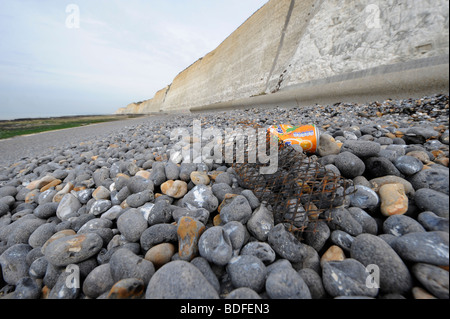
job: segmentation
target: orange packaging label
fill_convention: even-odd
[[[277,137],[281,140],[287,145],[300,145],[304,151],[308,153],[315,153],[319,144],[319,132],[315,125],[294,126],[283,124],[281,125],[275,125],[269,128],[269,132]]]

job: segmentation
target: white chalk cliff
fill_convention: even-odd
[[[329,96],[335,97],[377,93],[414,92],[424,90],[448,90],[449,39],[449,21],[448,0],[358,0],[271,0],[249,18],[214,50],[177,75],[171,84],[156,93],[153,98],[139,104],[133,103],[117,111],[117,113],[146,113],[204,109],[208,108],[268,104],[277,102],[294,103]]]

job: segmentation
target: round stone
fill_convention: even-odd
[[[388,217],[394,215],[402,215],[406,213],[408,209],[408,201],[403,184],[397,183],[393,184],[386,184],[380,187],[379,192],[381,202],[380,209],[383,215]]]
[[[414,275],[427,290],[431,293],[438,298],[443,299],[449,299],[449,272],[444,270],[441,268],[433,265],[422,263],[418,263],[412,266],[412,271]]]
[[[406,156],[401,156],[396,159],[394,163],[398,170],[402,173],[409,176],[421,171],[423,167],[423,163],[418,159],[414,157],[404,155]]]
[[[136,209],[131,209],[120,215],[117,221],[117,227],[120,232],[128,241],[132,242],[136,242],[140,239],[142,234],[148,227],[147,221],[140,212]]]
[[[94,233],[88,233],[84,234],[67,236],[57,239],[51,242],[45,247],[43,248],[43,252],[48,261],[55,266],[66,266],[70,264],[75,264],[90,258],[99,252],[103,245],[103,241],[101,237]]]
[[[375,191],[368,187],[363,185],[356,185],[354,186],[350,186],[347,190],[347,194],[349,194],[350,206],[357,207],[364,209],[373,210],[377,208],[380,202],[378,194]]]
[[[97,298],[102,294],[108,291],[114,285],[114,281],[111,275],[110,264],[106,263],[107,264],[100,265],[93,269],[84,280],[82,290],[85,295],[90,298]]]
[[[295,263],[302,262],[308,254],[307,248],[306,247],[307,245],[302,244],[294,235],[286,230],[284,224],[278,224],[269,232],[268,239],[269,244],[277,254],[291,262]]]
[[[298,273],[302,278],[308,287],[311,295],[312,299],[324,299],[327,295],[327,294],[323,286],[323,282],[321,277],[317,272],[313,270],[308,268],[306,268],[299,270]]]
[[[213,286],[208,281],[198,268],[192,264],[185,261],[173,261],[160,268],[151,278],[146,290],[145,299],[219,299],[219,295]]]
[[[428,231],[442,231],[449,232],[449,219],[437,216],[437,215],[432,212],[428,211],[427,211],[420,214],[419,215],[417,220]]]
[[[341,152],[345,152],[347,151],[352,153],[357,156],[362,158],[366,157],[377,156],[381,149],[381,145],[378,143],[370,141],[354,140],[346,140],[342,146],[341,151]]]
[[[176,242],[178,238],[177,237],[177,226],[172,224],[156,224],[146,229],[142,234],[140,240],[140,244],[143,250],[147,251],[153,246],[161,243],[170,242]]]
[[[206,172],[200,171],[194,171],[190,174],[190,178],[192,182],[196,185],[203,184],[203,185],[207,185],[210,183],[210,179],[207,174]]]
[[[232,250],[233,250],[231,242],[227,233],[221,226],[213,226],[215,227],[208,228],[202,235],[199,240],[198,247],[200,255],[206,259],[210,262],[220,266],[224,266],[229,262],[232,257]]]
[[[393,215],[385,220],[383,224],[383,232],[386,234],[391,234],[397,237],[400,237],[406,234],[414,232],[425,232],[425,229],[417,221],[410,217],[402,215]]]
[[[323,265],[323,282],[325,290],[333,297],[344,296],[362,296],[375,297],[378,293],[378,288],[372,288],[367,285],[367,280],[368,274],[365,267],[361,263],[354,259],[346,259],[341,261],[332,261],[328,262]]]
[[[199,221],[194,219],[190,217],[185,216],[180,219],[178,223],[177,231],[178,241],[178,250],[179,256],[181,260],[190,261],[197,255],[198,251],[198,242],[200,237],[205,230],[205,225]]]
[[[250,218],[251,218],[252,214],[252,210],[249,204],[247,199],[242,195],[238,195],[233,197],[228,203],[221,207],[220,212],[220,216],[221,220],[225,223],[232,221],[237,221],[245,225]],[[267,213],[264,210],[260,215],[268,216],[265,219],[269,218]],[[267,222],[264,223],[267,224]]]
[[[392,245],[394,249],[404,260],[419,263],[427,263],[440,266],[449,266],[449,237],[447,232],[433,231],[431,232],[417,232],[405,234],[394,241]]]
[[[270,264],[275,261],[276,256],[275,252],[270,246],[270,245],[264,242],[250,242],[243,247],[240,253],[240,255],[250,255],[258,257],[264,264]]]
[[[222,226],[223,230],[228,234],[233,250],[233,255],[239,255],[239,252],[244,244],[248,239],[250,235],[245,227],[242,223],[236,221],[232,221]]]
[[[258,257],[250,255],[241,255],[230,260],[227,266],[227,273],[229,274],[232,283],[235,288],[246,287],[251,289],[257,292],[261,292],[264,286],[265,281],[267,272],[266,268],[262,261]]]
[[[343,152],[336,156],[334,165],[338,168],[342,175],[347,178],[354,178],[363,174],[365,170],[365,165],[363,161],[357,156],[352,153],[348,152]]]
[[[187,183],[183,181],[178,180],[172,181],[174,180],[169,180],[161,185],[161,189],[162,193],[174,198],[178,199],[181,198],[187,193],[188,189]]]
[[[311,294],[309,289],[307,285],[303,279],[294,269],[286,267],[282,267],[273,271],[271,271],[267,278],[265,285],[266,291],[271,299],[311,299]]]
[[[150,279],[153,275],[155,271],[154,265],[149,261],[139,256],[138,256],[128,249],[124,248],[120,248],[113,254],[109,262],[112,276],[114,282],[118,282],[120,280],[130,278],[136,278],[141,280],[145,283],[148,283]]]
[[[326,211],[324,215],[328,220],[328,226],[333,230],[343,230],[351,235],[356,236],[362,233],[363,231],[362,225],[356,220],[353,217],[347,209],[342,207],[334,208]]]
[[[408,292],[412,289],[412,279],[408,269],[402,260],[392,248],[382,239],[376,236],[369,234],[362,234],[356,237],[351,247],[351,257],[361,262],[364,266],[375,265],[379,268],[380,292],[385,293],[397,293],[402,294]]]
[[[17,244],[10,247],[3,252],[0,256],[0,262],[3,280],[8,284],[12,285],[16,285],[24,277],[28,277],[28,270],[29,268],[26,259],[27,255],[32,249],[32,247],[26,244]]]
[[[145,259],[151,262],[152,262],[155,267],[155,268],[159,268],[170,261],[176,250],[174,245],[170,243],[163,243],[153,247],[149,250],[147,252],[145,255]]]
[[[416,191],[423,188],[427,188],[449,195],[449,169],[426,169],[419,172],[412,176],[409,180],[413,186]]]
[[[414,198],[417,206],[423,211],[430,211],[436,214],[437,216],[449,219],[449,196],[441,192],[426,188],[422,188],[417,191]]]
[[[261,297],[253,290],[249,288],[245,287],[241,287],[234,290],[229,293],[225,298],[226,299],[232,299],[241,300],[250,299],[248,300],[255,299],[261,299]]]
[[[59,219],[63,221],[66,220],[71,217],[81,208],[81,204],[77,198],[73,195],[71,193],[64,195],[64,196],[60,202],[56,211],[56,214]]]
[[[369,233],[375,235],[378,233],[378,225],[376,220],[365,211],[362,209],[358,207],[349,207],[347,210],[357,222],[361,224],[363,229],[363,233]]]
[[[102,214],[108,210],[112,207],[112,202],[109,200],[101,199],[103,200],[98,200],[93,203],[89,212],[89,213],[94,215],[97,216]]]
[[[218,200],[213,194],[210,188],[202,184],[196,186],[185,195],[183,199],[183,204],[185,208],[191,209],[200,208],[204,208],[210,212],[210,213],[216,210],[218,206]]]
[[[140,279],[134,278],[127,278],[121,280],[114,284],[114,285],[110,290],[108,294],[107,299],[140,299],[144,294],[144,290],[145,286],[144,282]]]
[[[270,231],[274,226],[274,220],[273,213],[263,204],[261,204],[260,207],[255,210],[250,218],[247,223],[247,228],[254,237],[260,241],[266,241]]]

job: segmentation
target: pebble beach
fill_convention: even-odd
[[[449,95],[437,94],[416,99],[388,100],[364,104],[342,103],[291,108],[253,108],[155,116],[122,127],[118,125],[106,134],[93,135],[71,142],[70,138],[47,149],[38,149],[19,158],[5,160],[0,168],[0,299],[433,299],[449,299]],[[316,153],[307,155],[320,165],[349,181],[354,190],[342,204],[319,214],[314,222],[314,230],[299,238],[273,216],[283,213],[260,201],[253,190],[243,187],[231,163],[216,163],[193,151],[184,157],[182,150],[193,150],[196,140],[189,138],[182,144],[170,136],[178,128],[185,128],[192,135],[193,120],[199,120],[204,128],[210,127],[223,131],[251,123],[264,128],[280,124],[315,124],[320,131],[320,141]]]

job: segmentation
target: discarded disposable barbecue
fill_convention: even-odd
[[[320,214],[327,210],[344,204],[346,192],[351,182],[327,169],[318,162],[316,156],[308,156],[297,147],[285,143],[279,139],[278,146],[278,168],[275,173],[267,175],[261,174],[261,168],[266,164],[258,163],[236,163],[232,165],[237,175],[239,184],[245,188],[251,189],[261,202],[267,202],[272,208],[274,215],[275,223],[285,223],[289,230],[301,239],[304,232],[314,232]],[[269,132],[265,143],[269,143],[273,137]]]

